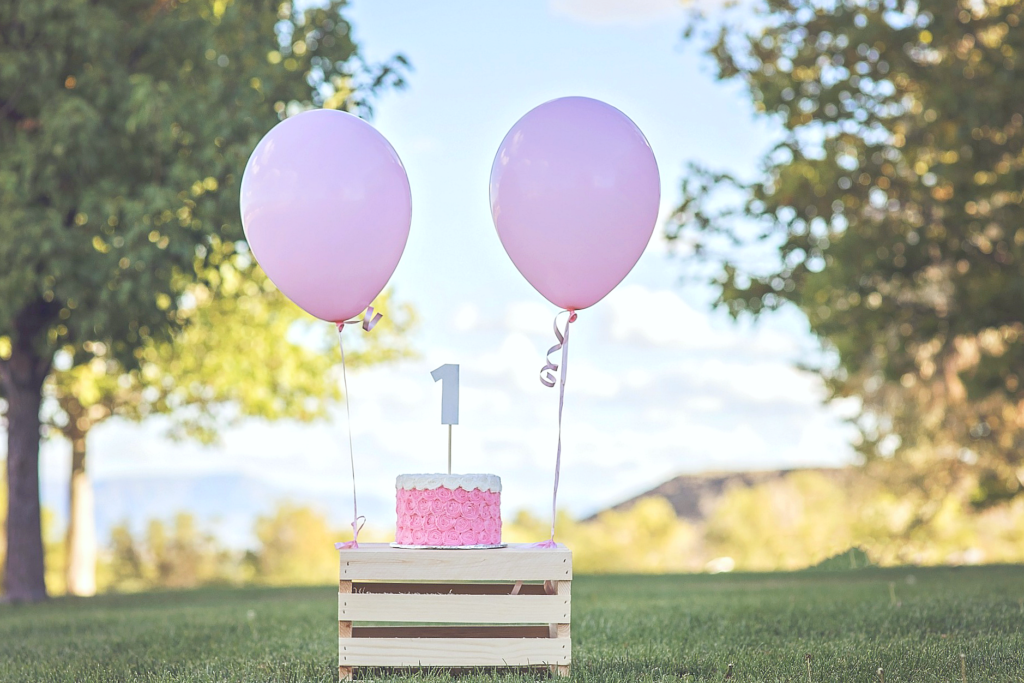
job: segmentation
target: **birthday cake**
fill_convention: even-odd
[[[404,546],[459,548],[464,547],[496,546],[501,544],[501,521],[500,504],[501,482],[499,476],[487,474],[408,474],[397,477],[397,518],[396,545]]]

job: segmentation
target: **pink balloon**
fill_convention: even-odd
[[[492,215],[500,240],[518,270],[544,297],[561,308],[578,310],[589,307],[607,295],[631,271],[650,239],[657,219],[660,197],[659,173],[653,151],[639,128],[619,110],[603,102],[583,97],[566,97],[544,103],[524,115],[504,137],[493,163],[490,178],[490,198]]]
[[[268,132],[253,151],[242,178],[240,205],[244,232],[255,258],[276,286],[297,305],[316,317],[334,322],[351,319],[367,307],[385,286],[401,258],[408,237],[411,218],[411,192],[406,172],[395,150],[379,132],[359,117],[340,111],[322,109],[305,112],[284,120]]]

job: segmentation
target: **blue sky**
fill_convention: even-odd
[[[715,83],[710,61],[681,39],[684,11],[667,0],[535,0],[511,3],[427,3],[410,0],[355,0],[349,12],[357,38],[370,60],[401,52],[414,64],[407,89],[381,98],[373,123],[390,140],[407,166],[413,193],[413,224],[405,254],[392,281],[397,296],[414,304],[423,320],[414,340],[421,357],[397,366],[369,369],[350,378],[359,485],[372,526],[393,524],[393,484],[396,474],[444,469],[447,436],[439,421],[440,390],[428,372],[443,363],[461,364],[462,423],[455,430],[455,470],[498,473],[505,480],[505,510],[548,507],[555,448],[557,395],[537,381],[556,310],[525,282],[505,255],[488,214],[487,182],[492,158],[506,131],[529,109],[556,96],[585,95],[606,101],[628,114],[647,135],[661,168],[664,218],[679,199],[685,165],[692,161],[750,176],[778,132],[755,118],[738,85]],[[683,472],[838,464],[850,460],[849,433],[836,408],[823,407],[821,381],[794,369],[793,362],[816,349],[800,316],[792,311],[737,325],[709,307],[713,292],[701,285],[681,283],[689,264],[667,252],[659,228],[637,267],[607,299],[582,313],[573,334],[567,393],[561,502],[575,513],[584,515]],[[221,446],[211,449],[165,442],[158,423],[140,426],[111,423],[96,430],[91,441],[93,475],[100,479],[236,472],[273,482],[292,497],[337,493],[339,519],[351,503],[341,414],[332,423],[309,426],[251,423],[228,433]],[[52,441],[44,449],[44,477],[67,478],[67,445]]]

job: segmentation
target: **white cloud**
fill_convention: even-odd
[[[504,322],[505,329],[526,334],[542,334],[553,335],[552,327],[555,311],[551,306],[547,306],[538,301],[515,301],[506,307]]]
[[[453,317],[453,326],[456,331],[463,332],[467,332],[478,328],[480,323],[480,311],[478,307],[471,303],[463,303],[457,309]]]
[[[679,0],[550,0],[549,6],[554,14],[568,17],[590,23],[603,24],[616,24],[623,23],[636,25],[643,24],[678,16],[682,13],[683,5]]]
[[[651,289],[638,284],[629,284],[618,287],[606,299],[606,333],[610,341],[622,345],[633,345],[641,347],[658,347],[686,352],[703,351],[715,351],[731,362],[734,358],[738,362],[752,358],[791,359],[800,354],[796,337],[792,331],[782,331],[762,322],[740,324],[724,318],[724,314],[698,310],[682,299],[677,289]]]
[[[714,345],[715,339],[706,314],[700,314],[682,300],[676,292],[669,290],[651,290],[636,283],[618,287],[607,298],[609,335],[614,342],[661,346],[691,347]]]

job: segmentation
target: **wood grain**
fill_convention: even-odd
[[[361,638],[547,638],[549,634],[547,626],[524,626],[518,625],[496,626],[358,626],[353,628],[350,637]]]
[[[342,667],[365,666],[394,666],[398,667],[421,666],[519,666],[551,664],[568,666],[572,650],[567,639],[503,638],[354,638],[339,640],[339,660]]]
[[[351,592],[356,593],[420,594],[449,594],[484,595],[508,595],[512,593],[513,583],[408,583],[386,582],[348,582],[351,586]],[[533,584],[522,584],[519,595],[547,595],[543,584],[535,583]]]
[[[465,624],[487,623],[496,624],[529,624],[564,623],[570,620],[570,600],[568,596],[552,595],[468,595],[446,594],[408,594],[400,595],[384,594],[339,594],[339,621],[407,622]]]
[[[362,544],[359,548],[347,549],[340,552],[340,580],[413,581],[441,582],[454,581],[518,581],[570,580],[572,576],[571,552],[562,544],[553,549],[530,548],[528,544],[519,544],[497,549],[457,550],[412,550],[391,548],[388,544]]]

